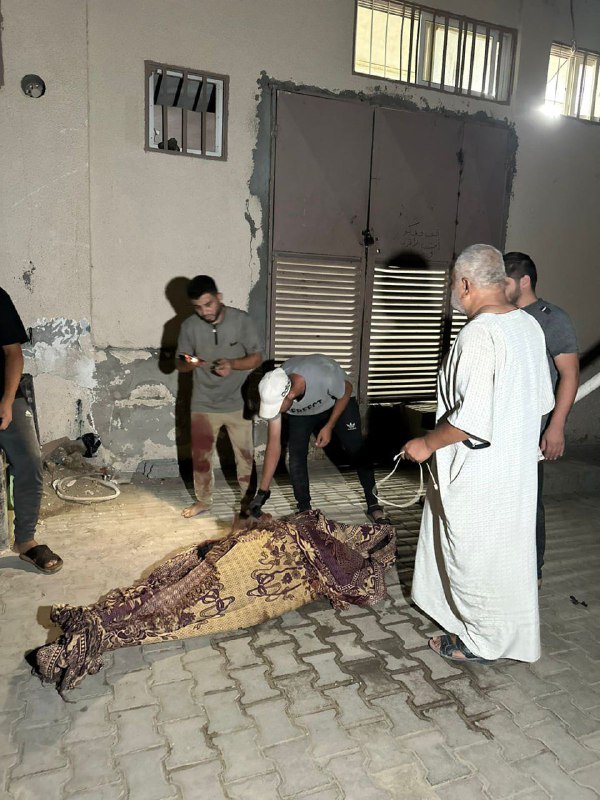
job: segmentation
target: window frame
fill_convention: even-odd
[[[176,156],[197,158],[213,161],[227,161],[228,153],[228,128],[229,76],[198,69],[178,66],[147,60],[144,63],[145,87],[145,152],[160,153]],[[221,94],[221,109],[219,114],[218,102],[215,115],[216,132],[220,130],[221,136],[221,151],[219,155],[209,151],[202,152],[187,149],[187,133],[186,129],[187,109],[182,108],[182,147],[181,151],[171,150],[167,147],[161,148],[150,146],[150,122],[151,112],[155,104],[150,96],[150,83],[153,73],[161,69],[165,75],[172,71],[183,75],[184,84],[190,78],[196,80],[200,79],[214,85],[217,97]],[[167,144],[169,130],[167,125]],[[203,117],[205,112],[201,112]]]
[[[567,86],[564,107],[558,112],[558,116],[594,125],[600,124],[600,103],[595,100],[600,94],[600,52],[578,47],[573,50],[573,46],[557,41],[552,41],[548,58],[552,58],[552,51],[555,47],[570,51],[575,57],[568,66]],[[585,69],[587,56],[592,56],[596,61],[596,68],[592,93],[592,103],[589,117],[581,116],[581,109],[580,105],[585,79],[582,81],[580,91],[576,91],[578,81],[577,70],[580,64]],[[549,82],[547,74],[544,95],[544,106],[549,107],[553,105],[546,96]],[[582,57],[582,62],[577,60],[577,56]]]
[[[388,7],[393,4],[418,10],[420,18],[416,21],[417,29],[418,52],[415,57],[415,80],[410,80],[412,69],[412,41],[410,45],[410,50],[407,80],[356,70],[356,53],[359,7],[364,4],[364,0],[355,0],[352,58],[352,74],[358,77],[364,77],[428,89],[460,97],[480,99],[502,105],[510,105],[514,86],[515,67],[518,42],[518,33],[516,29],[415,3],[402,0],[390,0]],[[500,48],[500,58],[503,50],[502,40],[507,35],[511,37],[510,57],[498,65],[496,78],[497,86],[497,96],[502,96],[502,90],[506,90],[506,99],[498,99],[488,93],[461,89],[462,75],[453,87],[444,81],[444,86],[434,83],[424,77],[424,70],[427,53],[424,44],[426,34],[427,22],[434,23],[438,20],[446,20],[447,29],[457,29],[462,32],[465,27],[471,36],[477,36],[479,28],[487,29],[490,39],[496,39],[495,46],[496,51]],[[442,64],[442,77],[445,77],[445,64]],[[411,13],[410,20],[415,20],[415,15]],[[464,52],[464,45],[461,41],[461,48]],[[446,51],[444,47],[443,60]],[[373,4],[378,0],[372,0]]]

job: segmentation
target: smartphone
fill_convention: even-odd
[[[196,356],[192,356],[188,354],[179,354],[178,357],[181,360],[187,363],[197,364],[201,362],[203,360]]]

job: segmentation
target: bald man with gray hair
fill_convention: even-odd
[[[412,591],[413,600],[448,633],[429,640],[430,647],[441,656],[456,661],[490,662],[504,657],[533,663],[540,655],[540,646],[535,537],[538,443],[541,418],[551,409],[554,403],[542,329],[532,317],[506,301],[503,255],[490,245],[476,244],[463,251],[457,259],[452,274],[452,306],[469,317],[441,367],[438,380],[437,424],[433,431],[404,445],[405,457],[420,463],[432,457],[434,480],[429,485],[421,526]]]

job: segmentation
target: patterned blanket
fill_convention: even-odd
[[[52,608],[51,619],[64,631],[58,640],[33,652],[28,658],[43,681],[55,683],[60,692],[77,686],[86,675],[98,672],[102,666],[101,653],[121,647],[216,633],[255,625],[308,603],[320,596],[328,597],[335,607],[345,607],[350,603],[363,606],[379,602],[385,595],[384,571],[395,561],[395,537],[393,528],[385,525],[347,525],[328,520],[318,511],[309,511],[286,520],[259,520],[254,528],[237,531],[211,546],[195,546],[166,561],[143,580],[126,589],[115,589],[96,604],[84,607],[57,605]]]

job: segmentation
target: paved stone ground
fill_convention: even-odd
[[[125,649],[105,657],[105,668],[71,693],[68,704],[28,673],[22,652],[47,641],[48,607],[54,602],[89,603],[114,586],[129,584],[166,556],[193,543],[227,532],[234,497],[226,481],[219,479],[217,519],[183,520],[177,513],[188,497],[181,481],[148,481],[125,487],[119,500],[89,508],[73,506],[45,520],[43,538],[66,558],[64,569],[56,576],[43,576],[6,553],[0,561],[0,796],[14,800],[219,799],[381,800],[388,798],[467,800],[474,798],[583,799],[600,797],[600,676],[599,497],[578,496],[548,503],[549,548],[541,603],[544,656],[533,666],[509,661],[498,667],[454,666],[427,649],[427,637],[436,630],[407,600],[420,512],[419,506],[394,514],[399,534],[399,578],[392,574],[388,598],[376,608],[336,612],[321,601],[259,627],[218,637]],[[335,519],[363,521],[358,483],[321,466],[313,478],[314,502]],[[290,487],[280,483],[269,509],[281,514],[291,511]],[[404,478],[385,495],[410,495],[411,484]],[[570,594],[589,605],[573,605]]]

